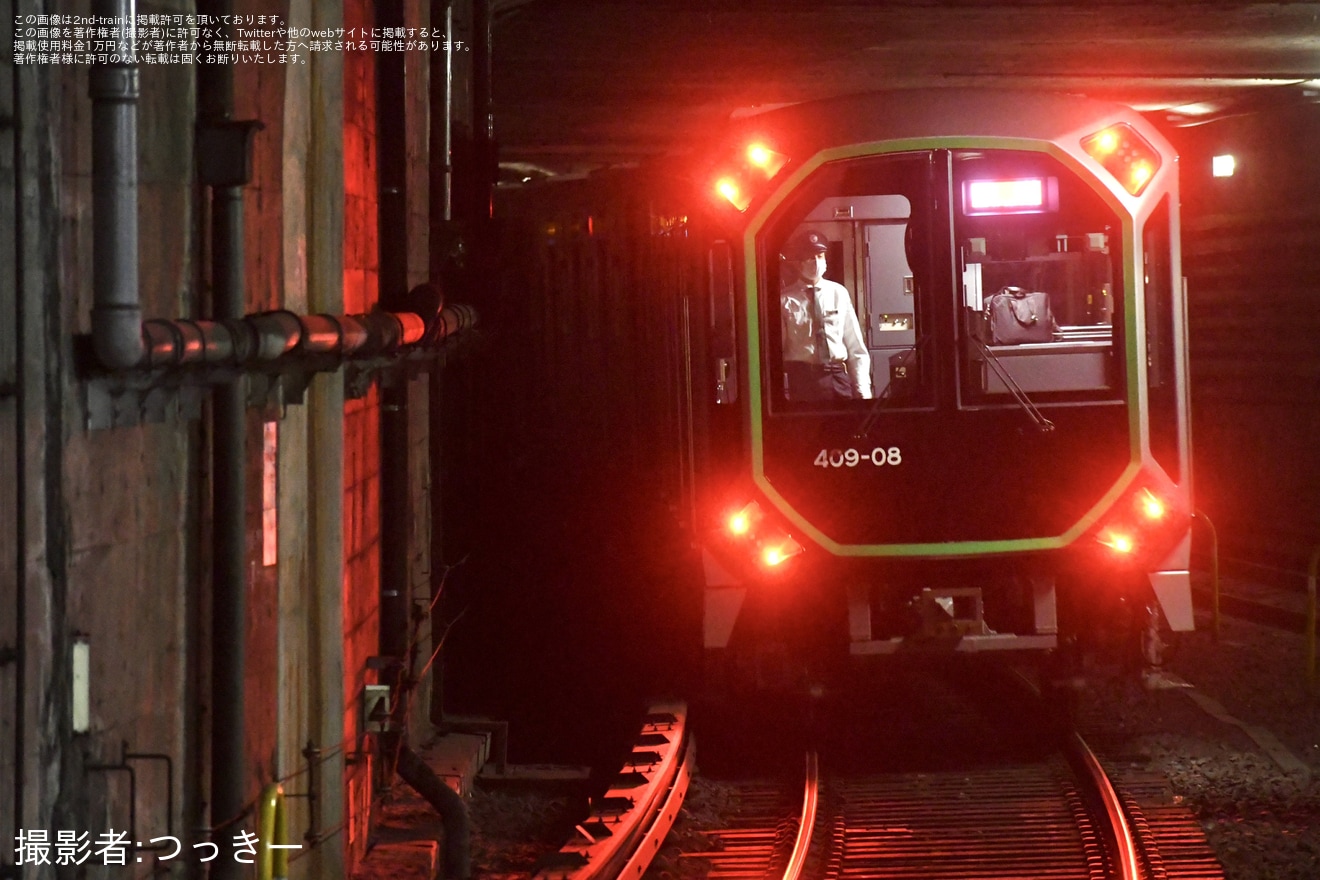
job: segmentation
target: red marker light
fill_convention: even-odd
[[[715,185],[716,192],[740,211],[744,211],[750,203],[750,197],[736,179],[731,176],[726,176],[719,179]]]
[[[1108,154],[1116,150],[1119,144],[1119,137],[1117,132],[1112,129],[1108,129],[1097,134],[1094,146],[1094,152],[1104,154]]]
[[[1135,548],[1135,542],[1129,535],[1119,532],[1110,531],[1099,536],[1098,539],[1104,545],[1109,547],[1116,553],[1122,555],[1130,554]]]
[[[731,533],[737,536],[745,535],[750,529],[750,517],[744,512],[740,511],[729,518],[728,523],[728,528]]]
[[[1157,150],[1127,123],[1118,123],[1082,139],[1081,146],[1085,152],[1104,167],[1124,188],[1131,195],[1139,195],[1155,175],[1162,164]]]
[[[746,210],[759,190],[787,164],[789,158],[762,141],[754,141],[742,147],[736,148],[732,155],[726,154],[726,160],[719,168],[719,176],[712,181],[715,192],[741,212]]]
[[[1164,557],[1178,542],[1186,540],[1189,533],[1191,517],[1189,499],[1160,469],[1153,468],[1138,475],[1132,486],[1105,512],[1088,539],[1107,549],[1095,551],[1114,565],[1160,565]]]
[[[725,524],[728,531],[734,538],[740,538],[751,535],[763,518],[763,514],[758,503],[753,501],[735,512],[728,514],[725,520]]]
[[[747,164],[763,173],[766,178],[772,177],[780,171],[788,161],[788,157],[761,142],[753,142],[746,147],[745,156]]]
[[[1148,519],[1155,520],[1161,519],[1165,516],[1167,509],[1163,501],[1156,496],[1148,489],[1143,489],[1141,494],[1138,497],[1138,501],[1141,511]]]
[[[805,552],[805,548],[790,536],[783,535],[775,540],[767,542],[761,549],[761,560],[768,567],[777,567],[792,557]]]

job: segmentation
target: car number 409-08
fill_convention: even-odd
[[[813,461],[813,466],[838,468],[841,467],[854,467],[863,463],[869,463],[875,466],[896,466],[902,463],[901,451],[899,447],[876,447],[869,451],[860,451],[854,448],[821,450]]]

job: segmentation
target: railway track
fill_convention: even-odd
[[[726,830],[712,831],[711,850],[687,854],[687,859],[705,861],[707,869],[692,874],[723,880],[762,878],[946,878],[962,880],[981,878],[1069,878],[1139,880],[1153,876],[1139,855],[1153,846],[1137,837],[1140,826],[1130,821],[1119,797],[1091,753],[1078,739],[1075,744],[1077,771],[1063,756],[1037,764],[961,772],[899,773],[821,782],[812,753],[800,804],[788,804],[784,789],[759,791],[746,800],[746,811]],[[1222,876],[1166,873],[1165,877]]]
[[[686,726],[687,709],[681,702],[653,705],[643,719],[642,727],[623,763],[623,768],[603,795],[593,801],[589,818],[576,825],[574,834],[557,853],[543,859],[535,880],[633,880],[643,875],[674,823],[688,791],[693,763],[693,743]]]
[[[1038,754],[971,762],[966,767],[902,768],[863,773],[835,753],[808,753],[805,773],[785,773],[779,782],[749,782],[729,800],[739,804],[724,825],[687,838],[686,851],[655,876],[704,877],[709,880],[819,879],[840,880],[942,879],[955,880],[1221,880],[1224,875],[1194,818],[1173,802],[1158,778],[1116,767],[1113,773],[1075,732],[1067,732]],[[967,726],[974,711],[943,720],[951,727]]]
[[[869,748],[886,737],[884,729],[854,736],[839,731],[821,756],[812,748],[790,760],[781,749],[775,768],[760,763],[758,780],[727,783],[727,796],[702,829],[687,829],[666,847],[662,863],[650,868],[688,793],[695,762],[685,706],[679,704],[652,711],[620,778],[557,857],[546,862],[538,877],[582,880],[643,877],[716,880],[916,880],[1223,880],[1223,873],[1192,816],[1171,801],[1161,779],[1123,766],[1108,769],[1076,732],[1040,736],[1052,745],[968,762],[914,762],[900,754],[884,772],[861,768],[838,748],[842,741]],[[978,710],[949,711],[956,700],[948,693],[934,699],[941,729],[969,729]],[[958,741],[955,747],[972,754],[972,746]]]
[[[682,854],[689,859],[700,859],[706,864],[699,873],[710,880],[734,880],[745,877],[769,878],[796,878],[802,875],[815,835],[820,789],[817,756],[808,752],[804,785],[798,788],[786,784],[756,783],[740,792],[738,812],[732,816],[729,827],[710,832],[705,844],[710,848]]]

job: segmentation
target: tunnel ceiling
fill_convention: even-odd
[[[568,175],[698,150],[732,113],[759,107],[889,88],[991,86],[1068,91],[1129,103],[1163,123],[1185,125],[1283,100],[1320,100],[1320,3],[1020,2],[1013,4],[972,0],[804,3],[764,0],[736,3],[719,0],[494,0],[493,87],[495,133],[506,174]]]

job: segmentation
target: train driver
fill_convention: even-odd
[[[793,400],[869,399],[872,395],[869,355],[849,293],[841,284],[825,279],[827,240],[820,232],[806,231],[791,237],[781,251],[781,291],[782,351],[787,398]]]

